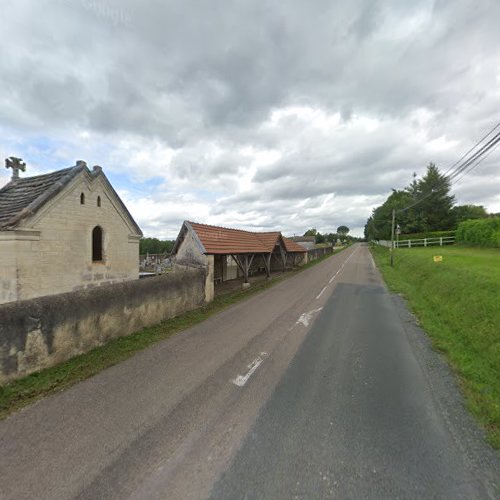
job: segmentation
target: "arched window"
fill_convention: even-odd
[[[97,206],[100,207],[101,207],[101,198],[99,195],[97,198]]]
[[[92,262],[98,262],[103,261],[103,232],[101,226],[95,226],[92,231]]]
[[[83,192],[80,195],[80,201],[81,205],[84,205],[85,203],[85,196]]]

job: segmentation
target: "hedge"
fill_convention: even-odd
[[[400,240],[412,240],[428,238],[433,238],[448,237],[455,236],[456,230],[448,230],[446,231],[441,231],[427,232],[408,234],[401,234],[399,237]]]
[[[459,224],[456,236],[457,242],[474,245],[488,247],[500,247],[500,217],[496,217],[494,218],[490,218],[471,220],[465,221]]]

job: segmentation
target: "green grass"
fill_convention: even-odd
[[[487,430],[489,442],[496,448],[500,448],[500,249],[483,249],[455,246],[426,248],[396,249],[393,269],[389,264],[389,250],[382,247],[375,247],[372,252],[389,288],[405,296],[424,329],[428,332],[435,348],[445,353],[458,376],[466,397],[469,408]],[[433,255],[442,255],[443,261],[439,263],[433,261]]]
[[[315,265],[332,256],[326,255],[295,270],[272,279],[253,284],[250,288],[220,295],[211,303],[198,309],[190,311],[155,326],[146,328],[131,335],[114,339],[105,345],[78,356],[58,365],[39,371],[0,387],[0,419],[4,418],[9,414],[45,396],[68,388],[78,382],[86,379],[113,365],[117,364],[149,346],[197,324],[228,307],[252,295],[271,287],[283,280]],[[333,253],[337,253],[343,249],[337,249]]]

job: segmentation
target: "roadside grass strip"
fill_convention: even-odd
[[[487,431],[488,440],[493,447],[500,448],[500,249],[483,249],[458,246],[428,248],[396,249],[393,268],[389,265],[389,250],[381,247],[372,248],[372,254],[390,289],[405,296],[422,326],[430,336],[434,347],[445,354],[456,373],[466,397],[468,407]],[[442,261],[433,258],[442,256]]]
[[[157,325],[145,328],[130,335],[114,339],[106,344],[53,367],[47,368],[11,382],[0,387],[0,419],[4,418],[11,413],[38,400],[47,395],[64,390],[79,382],[89,378],[107,368],[119,363],[155,343],[202,322],[211,316],[252,295],[260,292],[333,256],[329,254],[311,262],[299,268],[276,277],[271,280],[259,282],[246,289],[219,295],[209,304],[165,321]],[[339,253],[343,248],[334,251],[333,255]]]

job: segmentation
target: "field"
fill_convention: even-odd
[[[405,296],[421,324],[431,337],[435,348],[445,353],[458,376],[466,397],[469,408],[487,430],[490,443],[496,448],[500,448],[500,249],[483,249],[455,246],[426,248],[396,249],[393,268],[389,267],[389,249],[378,247],[373,248],[373,255],[390,289]],[[433,256],[442,255],[442,262],[434,262]]]

